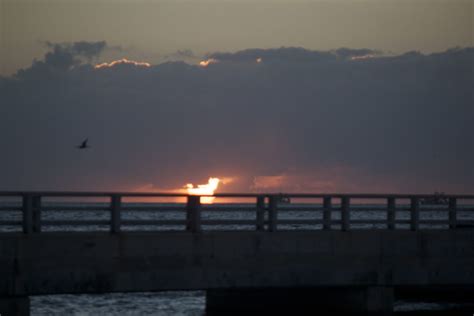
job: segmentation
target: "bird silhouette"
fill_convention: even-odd
[[[90,146],[88,146],[88,138],[87,138],[78,146],[76,147],[79,149],[83,149],[90,148]]]

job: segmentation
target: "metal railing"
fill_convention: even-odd
[[[179,194],[157,193],[62,192],[0,192],[0,199],[14,199],[14,202],[0,204],[0,233],[6,233],[1,227],[16,227],[25,234],[41,233],[46,228],[64,227],[63,231],[69,231],[76,227],[94,227],[84,231],[105,230],[115,233],[125,232],[131,227],[136,231],[142,231],[145,226],[154,230],[175,230],[196,233],[208,230],[252,230],[274,232],[280,230],[336,230],[347,231],[355,229],[406,229],[414,231],[435,228],[447,229],[474,228],[474,195],[444,195],[441,203],[428,203],[440,197],[435,195],[370,194],[217,194],[212,196],[219,198],[236,200],[243,199],[248,203],[202,204],[200,196]],[[185,203],[147,203],[140,201],[126,204],[123,199],[151,199],[173,198],[182,199]],[[96,215],[89,219],[77,218],[65,219],[57,215],[73,211],[80,216],[88,212],[92,212]],[[105,202],[67,203],[59,201],[66,198],[83,199],[105,199]],[[153,217],[124,216],[131,212],[154,212],[161,215]],[[211,214],[236,214],[240,216],[230,218],[222,215],[216,219]],[[45,199],[56,199],[56,202],[44,203]],[[419,215],[429,212],[433,214],[427,217]],[[56,216],[43,216],[52,211]],[[173,216],[160,216],[170,211]],[[16,212],[16,217],[10,213]]]

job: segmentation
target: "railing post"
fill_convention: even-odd
[[[323,229],[326,230],[330,230],[331,228],[331,217],[332,201],[331,197],[324,197],[323,200]]]
[[[390,231],[391,230],[395,229],[395,217],[396,203],[395,198],[391,197],[390,196],[387,200],[387,227]]]
[[[187,223],[186,230],[191,232],[196,233],[201,231],[201,209],[200,196],[190,195],[187,198],[187,204],[186,208],[187,212]]]
[[[33,199],[31,195],[29,194],[24,194],[22,198],[23,220],[23,231],[25,234],[29,234],[33,232]]]
[[[118,233],[120,232],[121,222],[121,196],[119,195],[112,195],[111,198],[111,232],[114,233]]]
[[[342,197],[341,200],[341,209],[342,231],[349,231],[350,229],[350,198],[348,197]]]
[[[449,227],[450,229],[454,229],[456,228],[457,220],[457,199],[455,198],[449,198]]]
[[[277,231],[277,223],[278,215],[277,217],[278,207],[278,198],[279,197],[271,195],[273,196],[269,196],[269,205],[268,209],[269,213],[269,218],[268,231],[273,232]]]
[[[256,209],[257,207],[256,220],[256,230],[259,231],[263,231],[264,229],[265,206],[265,196],[258,196],[257,198]]]
[[[417,231],[419,228],[419,199],[417,198],[411,198],[411,205],[410,209],[411,217],[411,230],[413,231]]]
[[[40,233],[41,231],[41,196],[32,196],[32,212],[33,232],[36,233]]]

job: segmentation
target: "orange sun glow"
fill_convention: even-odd
[[[200,184],[195,187],[190,183],[186,184],[185,188],[186,187],[188,194],[193,195],[213,195],[215,190],[217,189],[220,182],[220,178],[216,178],[210,177],[207,184]],[[208,196],[204,196],[206,197],[201,197],[201,203],[206,204],[212,204],[215,198],[216,197]]]
[[[208,67],[210,64],[214,64],[220,62],[216,59],[212,58],[209,59],[198,62],[200,63],[198,64],[202,67]]]
[[[131,64],[136,66],[145,67],[151,67],[151,64],[146,62],[139,62],[131,60],[125,59],[127,58],[121,58],[123,59],[115,60],[109,63],[105,62],[94,66],[95,69],[105,68],[109,68],[120,64]]]

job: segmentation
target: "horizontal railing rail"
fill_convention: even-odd
[[[33,192],[1,191],[0,196],[0,233],[15,232],[19,231],[29,234],[51,231],[109,231],[115,233],[133,231],[168,230],[187,231],[195,233],[208,230],[252,230],[274,232],[280,230],[336,230],[347,231],[355,229],[408,229],[414,231],[422,229],[457,229],[474,228],[474,195],[390,194],[281,194],[228,193],[211,195],[218,199],[232,200],[232,203],[201,204],[201,198],[210,196],[201,196],[172,193],[82,192]],[[149,199],[179,198],[180,202],[149,202]],[[148,199],[145,203],[139,199]],[[87,230],[82,228],[89,225]]]

